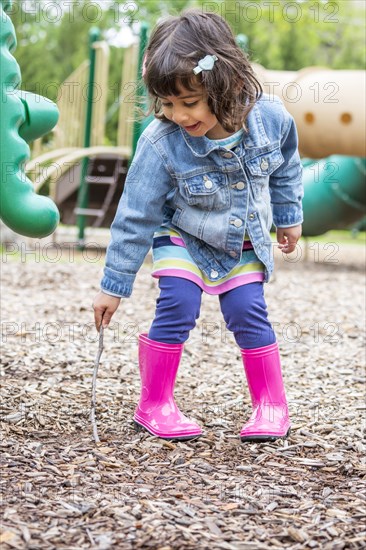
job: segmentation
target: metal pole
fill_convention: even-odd
[[[93,44],[100,39],[100,30],[96,27],[92,27],[89,32],[89,57],[90,61],[89,78],[87,92],[87,105],[85,129],[84,140],[84,148],[90,147],[91,141],[93,106],[94,85],[95,75],[96,51]],[[78,208],[87,208],[89,199],[89,187],[86,181],[87,170],[89,161],[88,157],[84,157],[82,161],[81,178],[78,193],[78,198],[77,200]],[[85,232],[86,218],[84,214],[79,214],[77,217],[78,235],[78,241],[80,250],[84,248],[84,236]]]

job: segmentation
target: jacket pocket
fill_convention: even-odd
[[[187,177],[179,181],[179,190],[185,201],[189,206],[196,206],[204,210],[223,210],[230,207],[230,195],[228,183],[225,174],[218,172],[207,172],[203,174]]]
[[[270,176],[284,161],[280,147],[270,152],[262,153],[246,161],[245,165],[251,186],[255,196],[259,198],[263,191],[265,186],[268,186]]]

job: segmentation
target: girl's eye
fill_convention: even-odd
[[[199,102],[197,101],[196,101],[192,103],[184,103],[184,106],[188,107],[192,107],[196,105]],[[166,107],[170,107],[173,105],[170,103],[162,103],[162,106]]]

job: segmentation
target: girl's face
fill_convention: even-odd
[[[207,93],[201,85],[198,85],[195,91],[187,90],[178,84],[179,96],[173,96],[161,97],[162,109],[163,113],[166,118],[184,128],[191,136],[196,137],[206,136],[210,139],[217,139],[224,138],[230,135],[221,125],[218,121],[215,115],[211,112],[207,102]]]

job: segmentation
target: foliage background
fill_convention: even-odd
[[[333,69],[363,69],[365,65],[365,1],[359,1],[305,1],[290,2],[282,0],[258,1],[217,0],[213,1],[193,0],[84,0],[14,0],[11,17],[16,29],[18,46],[15,54],[22,71],[22,88],[56,100],[59,85],[88,56],[88,32],[91,26],[96,25],[100,27],[104,36],[114,31],[122,33],[121,24],[127,25],[137,33],[139,21],[147,21],[152,27],[159,18],[167,14],[176,14],[188,7],[199,7],[205,11],[215,11],[225,17],[236,34],[243,33],[249,37],[249,57],[268,68],[276,70],[298,70],[307,66],[318,65],[327,66]],[[120,78],[125,49],[111,45],[110,88],[109,106],[111,110],[107,129],[108,141],[113,142],[117,123],[117,110],[113,108],[120,82]]]

